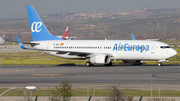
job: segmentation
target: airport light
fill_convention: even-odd
[[[31,94],[31,99],[32,97],[32,91],[33,91],[37,88],[34,86],[26,86],[25,88],[30,90]]]
[[[34,86],[26,86],[25,88],[30,90],[33,91],[37,88]]]
[[[5,93],[9,91],[14,89],[18,89],[22,88],[30,90],[31,94],[31,99],[32,97],[32,91],[33,91],[37,88],[34,86],[27,86],[25,87],[17,87],[9,89],[3,92],[0,96],[0,97]]]

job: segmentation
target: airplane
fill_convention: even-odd
[[[66,27],[65,34],[62,36],[56,36],[65,40],[71,40],[80,39],[76,36],[70,36],[72,37],[67,36],[68,34],[68,27]],[[79,38],[84,38],[84,33],[82,37]]]
[[[6,43],[6,42],[1,36],[0,38],[0,45],[2,45]]]
[[[68,28],[67,26],[65,32],[63,36],[56,36],[59,37],[62,39],[67,40],[68,38],[67,34],[68,36]]]
[[[138,63],[143,60],[148,60],[153,61],[151,60],[159,61],[158,66],[162,66],[162,62],[168,61],[168,59],[176,55],[177,53],[176,51],[167,44],[162,42],[145,40],[63,40],[63,39],[53,35],[49,32],[40,18],[32,6],[27,6],[27,9],[30,25],[33,41],[29,42],[30,45],[31,43],[32,48],[28,48],[24,47],[24,46],[17,36],[16,35],[17,42],[18,40],[19,45],[22,49],[37,50],[47,54],[62,58],[71,59],[82,59],[87,60],[86,65],[88,67],[92,66],[95,64],[103,64],[106,66],[112,66],[112,61],[121,60],[125,62],[129,62]]]

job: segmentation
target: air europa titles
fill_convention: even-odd
[[[130,45],[127,43],[123,44],[119,43],[115,43],[113,49],[113,51],[140,51],[141,54],[143,51],[149,51],[149,45]]]

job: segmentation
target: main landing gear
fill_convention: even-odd
[[[86,64],[87,68],[88,67],[94,66],[91,62],[87,61]]]
[[[88,67],[94,66],[94,64],[93,64],[89,61],[87,61],[86,64],[87,68]],[[105,66],[112,66],[112,63],[111,60],[109,64],[105,64]]]
[[[109,64],[105,64],[105,66],[112,66],[112,63],[111,60]]]

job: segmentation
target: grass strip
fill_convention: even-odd
[[[150,97],[151,95],[151,90],[146,90],[130,89],[121,89],[121,92],[122,90],[124,96],[133,96],[137,97],[139,96]],[[33,96],[52,96],[52,92],[54,92],[56,91],[52,88],[37,88],[36,90],[32,92]],[[180,93],[180,90],[161,90],[161,97],[179,97]],[[87,88],[74,88],[73,90],[72,88],[73,95],[74,97],[79,96],[87,96]],[[24,89],[16,89],[9,91],[4,94],[3,96],[22,96],[22,95],[24,91]],[[108,96],[110,90],[111,92],[111,89],[110,89],[95,89],[95,96]],[[152,93],[153,97],[159,97],[159,90],[153,90]],[[89,95],[93,96],[93,90],[91,87],[89,90]],[[9,88],[0,88],[0,94],[6,90]],[[29,90],[25,90],[25,92],[29,95],[30,95],[30,91]]]

